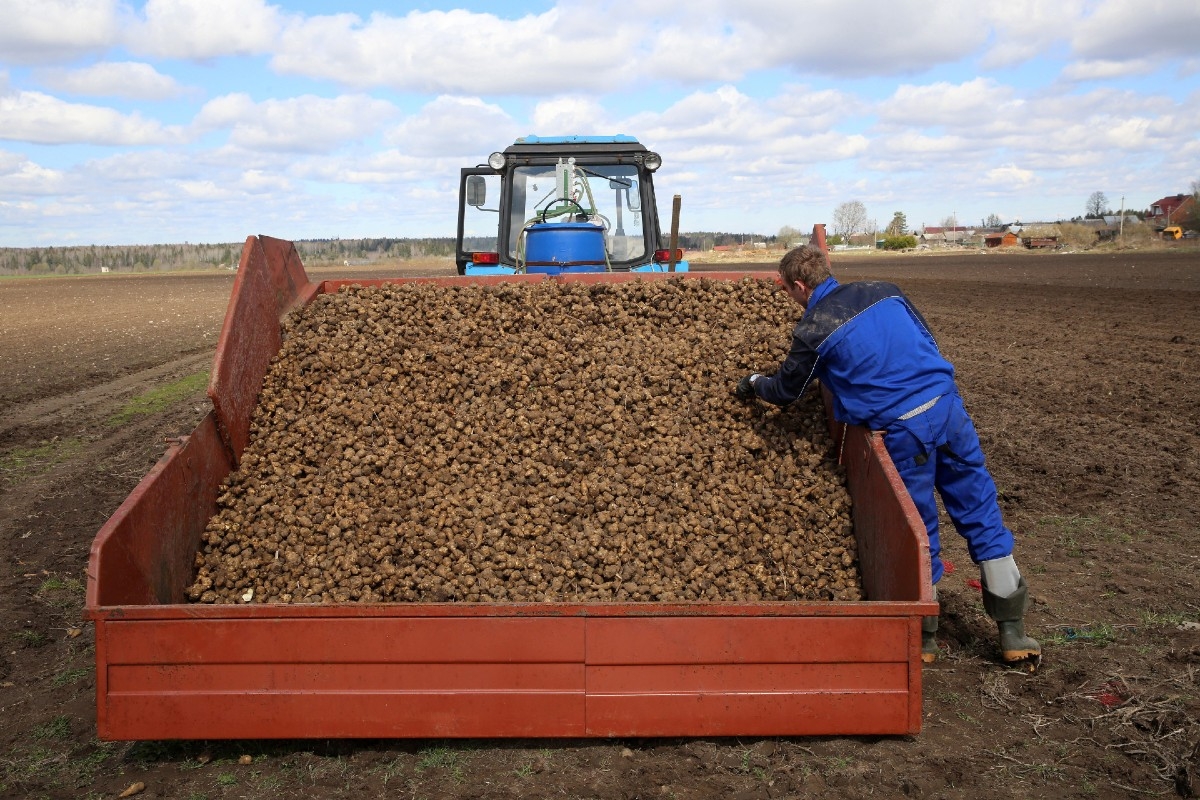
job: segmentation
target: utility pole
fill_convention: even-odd
[[[1124,195],[1121,198],[1121,204],[1119,228],[1119,246],[1123,248],[1123,235],[1124,213]]]

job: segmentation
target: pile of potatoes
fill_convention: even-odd
[[[283,321],[284,346],[267,372],[240,467],[228,476],[196,557],[197,575],[187,597],[203,603],[508,602],[861,600],[848,492],[815,390],[787,409],[737,400],[732,389],[749,371],[773,372],[784,358],[799,310],[770,280],[687,279],[611,283],[388,284],[324,294]]]

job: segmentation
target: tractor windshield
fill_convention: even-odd
[[[593,221],[604,225],[606,246],[610,260],[617,263],[646,259],[646,249],[641,208],[641,192],[636,165],[580,165],[575,167],[570,189],[570,209],[577,211],[581,209]],[[543,212],[563,205],[556,197],[556,168],[553,164],[517,167],[513,174],[510,216],[511,229],[508,239],[508,257],[515,260],[520,233],[527,224],[540,220]],[[561,216],[547,219],[568,219]]]

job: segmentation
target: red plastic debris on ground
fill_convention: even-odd
[[[1126,687],[1116,681],[1110,680],[1103,685],[1100,689],[1089,695],[1094,699],[1101,703],[1106,709],[1120,705],[1130,698]]]

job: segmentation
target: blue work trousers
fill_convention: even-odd
[[[906,420],[897,420],[885,432],[884,443],[926,527],[930,546],[933,583],[939,582],[944,570],[940,557],[939,516],[935,495],[936,491],[957,531],[966,540],[971,558],[975,563],[1011,555],[1013,548],[1013,535],[1003,522],[998,503],[995,483],[987,469],[976,429],[957,393],[944,396],[931,408]]]

